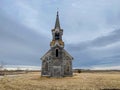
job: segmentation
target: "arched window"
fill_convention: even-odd
[[[58,57],[58,49],[56,49],[56,57]]]
[[[70,70],[70,66],[68,62],[66,66],[66,71],[69,72]]]
[[[69,75],[71,70],[70,71],[70,66],[69,62],[66,62],[66,65],[64,67],[64,73],[67,75]]]
[[[48,63],[46,61],[45,66],[45,71],[48,71]]]

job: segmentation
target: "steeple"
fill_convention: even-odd
[[[59,28],[60,30],[60,25],[59,18],[59,14],[57,10],[56,22],[55,23],[55,28]]]
[[[60,28],[59,15],[57,10],[56,20],[54,29],[52,29],[52,34],[53,38],[50,44],[51,47],[54,47],[59,46],[63,48],[64,48],[64,42],[62,41],[63,29]]]

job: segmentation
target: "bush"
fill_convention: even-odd
[[[78,73],[81,73],[81,71],[82,70],[78,69]]]

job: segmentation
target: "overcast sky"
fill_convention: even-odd
[[[50,42],[52,38],[51,29],[53,29],[55,24],[56,14],[56,13],[58,9],[59,13],[61,27],[64,31],[63,36],[63,40],[65,43],[65,48],[74,58],[73,63],[73,67],[76,68],[100,69],[120,69],[120,0],[0,0],[0,62],[4,62],[7,65],[22,65],[37,66],[41,66],[40,56],[41,58],[50,48]]]

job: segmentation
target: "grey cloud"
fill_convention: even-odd
[[[47,38],[44,36],[35,32],[32,31],[34,30],[31,30],[22,25],[17,22],[13,21],[2,15],[0,15],[0,61],[3,61],[7,63],[8,64],[22,64],[33,65],[31,64],[36,65],[34,64],[39,65],[40,65],[40,58],[44,52],[45,51],[50,47],[46,46],[49,45],[49,38]]]
[[[42,24],[43,22],[42,27],[46,29],[46,34],[37,33],[32,30],[29,28],[20,24],[22,20],[23,17],[16,16],[16,11],[17,11],[19,7],[16,8],[14,0],[9,1],[5,0],[2,0],[2,6],[0,2],[0,9],[4,10],[0,12],[0,60],[4,61],[9,64],[22,64],[37,65],[41,64],[39,58],[48,50],[49,46],[50,38],[47,38],[48,33],[47,29],[52,29],[48,26],[52,26],[52,23],[54,23],[56,8],[57,7],[61,8],[60,9],[60,16],[61,26],[64,30],[64,36],[66,40],[65,43],[65,47],[70,53],[74,58],[74,59],[73,63],[74,67],[90,67],[95,65],[104,64],[112,64],[116,65],[117,63],[120,65],[119,59],[120,51],[119,43],[120,41],[120,29],[116,30],[117,29],[115,28],[120,28],[120,4],[119,6],[120,0],[87,0],[74,0],[76,1],[70,0],[53,1],[45,0],[47,1],[39,0],[36,1],[32,0],[25,0],[27,1],[22,0],[21,2],[33,8],[39,12],[40,11],[38,19]],[[104,34],[104,32],[109,34],[102,36],[101,37],[101,33]],[[115,29],[113,32],[110,32],[111,29]],[[67,44],[70,40],[72,44]],[[21,11],[24,10],[25,9],[21,9]],[[18,16],[20,14],[18,13],[17,13]],[[41,26],[37,26],[40,28]],[[94,37],[98,36],[98,38]],[[79,40],[77,39],[81,39],[81,41]],[[38,23],[35,24],[39,25]],[[5,6],[7,5],[8,7]],[[14,10],[15,7],[15,12]],[[51,35],[50,31],[49,32]],[[83,41],[85,42],[80,42]],[[79,44],[74,44],[77,43]]]
[[[71,50],[72,49],[74,48],[76,50],[82,50],[92,47],[102,47],[118,42],[120,42],[120,29],[116,29],[118,30],[115,30],[107,35],[106,36],[102,36],[97,38],[93,40],[91,40],[85,41],[75,45],[73,44],[74,45],[69,45]]]
[[[92,46],[96,46],[100,47],[101,46],[105,46],[113,43],[118,42],[120,41],[120,29],[119,29],[117,30],[116,30],[112,32],[108,35],[96,38],[96,39],[91,42],[92,44]]]
[[[78,44],[76,44],[66,45],[68,50],[71,52],[72,52],[72,54],[75,58],[74,64],[76,67],[79,66],[86,66],[91,67],[92,65],[107,64],[120,64],[120,46],[119,48],[120,40],[120,29],[116,30],[115,30],[107,35],[106,36],[102,36],[90,41],[82,42]],[[107,46],[115,44],[115,46],[108,48],[107,47]]]

